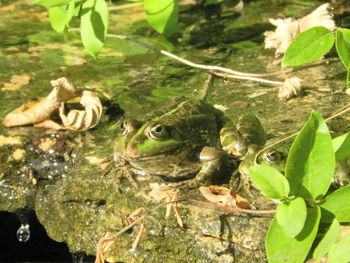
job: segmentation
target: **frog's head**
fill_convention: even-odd
[[[187,145],[187,141],[181,138],[182,137],[175,127],[168,126],[158,122],[150,122],[142,123],[132,120],[125,120],[121,122],[120,127],[121,134],[114,143],[115,152],[120,154],[126,158],[131,159],[156,156],[162,154],[169,154],[178,152]]]
[[[283,152],[273,148],[269,148],[261,153],[260,152],[257,158],[257,163],[259,164],[263,164],[271,166],[275,168],[281,172],[284,172],[287,156],[287,154]],[[251,152],[246,155],[246,156],[244,160],[240,163],[239,168],[239,172],[242,174],[248,174],[248,168],[249,168],[254,165],[254,161],[256,160],[256,156],[257,152]]]
[[[258,163],[272,166],[281,172],[284,172],[286,163],[287,155],[286,153],[274,148],[269,148],[261,153],[259,157],[258,155]]]

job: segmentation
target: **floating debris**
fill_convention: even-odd
[[[330,7],[329,2],[320,6],[310,14],[300,19],[295,19],[290,17],[283,19],[269,19],[270,23],[277,27],[275,31],[268,31],[264,33],[265,37],[265,48],[276,48],[275,54],[277,58],[286,51],[290,44],[296,36],[296,35],[309,29],[318,26],[322,26],[332,31],[336,29],[335,23],[333,20],[332,15],[328,11]]]
[[[93,94],[92,92],[88,91],[83,91],[83,93],[80,102],[85,108],[85,110],[71,110],[66,116],[64,113],[64,103],[62,103],[59,112],[61,118],[64,126],[67,129],[80,131],[84,131],[94,127],[98,124],[102,114],[102,105],[98,97]]]
[[[3,121],[3,124],[8,127],[20,126],[32,124],[36,127],[51,129],[67,129],[80,131],[84,131],[94,127],[98,124],[102,114],[102,105],[98,97],[94,95],[91,91],[83,91],[80,102],[85,108],[85,110],[71,110],[66,116],[64,112],[64,102],[79,95],[73,86],[68,82],[66,78],[63,77],[56,80],[52,80],[51,84],[54,88],[46,98],[42,98],[39,102],[35,102],[31,101],[23,105],[6,115]],[[53,112],[59,110],[59,115],[61,118],[63,124],[60,124],[50,119]]]
[[[279,89],[278,96],[281,100],[287,100],[295,96],[297,96],[301,93],[302,89],[301,83],[301,79],[300,79],[296,77],[291,77],[293,78],[288,78],[284,81],[283,85],[281,85]]]

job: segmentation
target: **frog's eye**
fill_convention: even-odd
[[[149,133],[150,138],[155,139],[161,139],[165,137],[167,133],[165,126],[164,126],[160,124],[157,124],[153,126],[149,129]]]
[[[121,122],[119,127],[122,134],[123,135],[125,135],[128,131],[127,126],[128,128],[128,122],[129,121],[125,120]]]
[[[265,153],[264,159],[269,162],[271,163],[275,163],[281,161],[282,159],[282,154],[280,152],[276,151],[273,151]]]

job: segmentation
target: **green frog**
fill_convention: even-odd
[[[121,134],[114,142],[114,159],[119,167],[126,167],[125,173],[141,175],[157,175],[170,182],[173,187],[195,188],[201,185],[211,184],[214,176],[218,170],[225,155],[224,148],[228,153],[232,147],[231,153],[246,152],[247,138],[237,129],[232,126],[231,122],[224,119],[223,113],[203,100],[187,100],[180,102],[176,101],[168,106],[152,114],[146,116],[144,121],[128,120],[123,121],[120,126]]]

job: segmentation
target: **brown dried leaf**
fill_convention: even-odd
[[[68,129],[82,131],[84,131],[94,127],[98,124],[102,114],[102,105],[98,97],[93,94],[92,92],[88,91],[84,91],[81,98],[80,103],[84,106],[85,110],[71,110],[66,116],[64,113],[64,105],[62,102],[59,112],[61,118],[64,126]]]
[[[25,85],[29,84],[30,80],[30,76],[25,74],[21,75],[13,75],[11,78],[11,82],[15,84],[24,85]]]
[[[30,76],[25,74],[21,75],[13,75],[11,78],[10,82],[8,82],[4,83],[4,87],[1,89],[11,91],[16,90],[28,84],[29,84],[30,80]]]
[[[46,120],[42,121],[38,123],[34,123],[33,126],[39,128],[51,129],[58,130],[65,129],[65,127],[60,124],[55,122],[56,121],[49,120]]]
[[[153,200],[159,202],[164,199],[168,197],[168,196],[165,190],[163,190],[165,186],[165,184],[154,183],[150,183],[149,185],[151,189],[151,191],[146,195],[149,197]]]
[[[3,121],[3,124],[8,127],[19,126],[37,123],[48,120],[53,111],[59,108],[62,101],[65,101],[70,98],[76,96],[75,88],[69,84],[66,78],[61,78],[50,82],[55,87],[51,92],[46,98],[42,99],[38,102],[29,102],[23,105],[6,115]]]
[[[234,207],[238,207],[243,209],[247,208],[251,208],[249,202],[245,199],[241,197],[229,189],[228,188],[219,186],[211,185],[212,186],[204,187],[200,187],[199,190],[204,197],[209,201],[219,205],[232,208]]]
[[[17,136],[11,136],[5,137],[7,136],[0,135],[0,146],[6,145],[10,145],[21,144],[22,142],[21,138]]]

